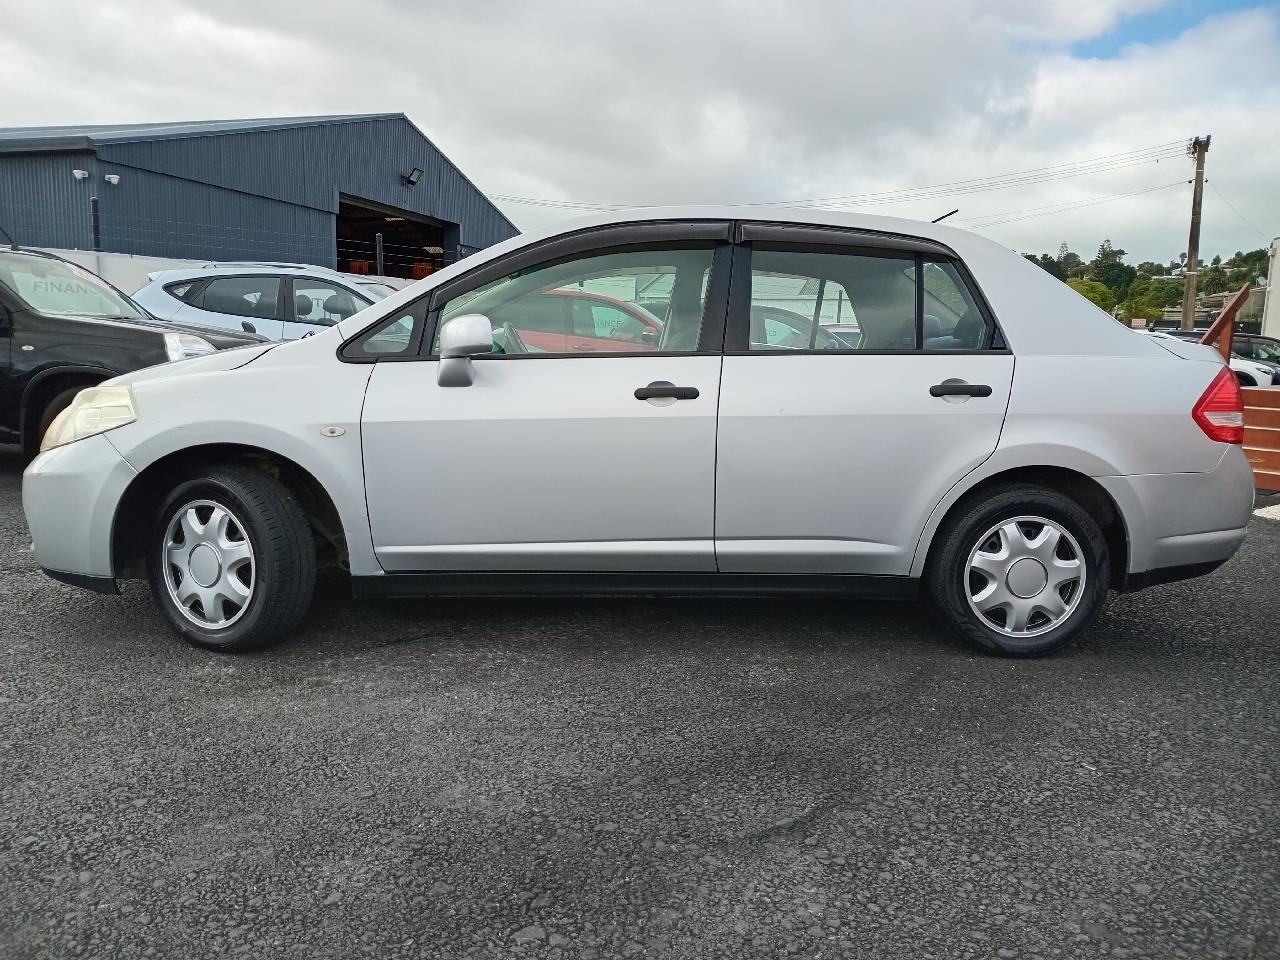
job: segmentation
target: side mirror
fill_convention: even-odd
[[[241,321],[242,331],[253,334],[257,334],[256,326],[248,320]]]
[[[471,385],[475,379],[471,357],[490,354],[493,349],[493,330],[489,318],[480,314],[468,314],[451,319],[444,327],[441,334],[438,384],[443,387],[461,387]]]

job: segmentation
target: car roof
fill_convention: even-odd
[[[149,273],[150,282],[198,279],[219,276],[235,276],[265,274],[311,277],[340,281],[349,285],[373,284],[381,281],[373,279],[363,280],[325,267],[255,262],[231,263],[224,262],[195,267],[173,268]]]

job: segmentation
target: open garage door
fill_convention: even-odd
[[[336,225],[337,270],[350,273],[421,279],[457,258],[457,252],[446,245],[448,238],[457,236],[456,225],[411,212],[344,195],[340,199]]]

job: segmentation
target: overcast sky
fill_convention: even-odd
[[[488,194],[564,203],[771,202],[835,197],[852,209],[929,219],[959,206],[955,220],[1020,250],[1055,251],[1063,239],[1088,259],[1106,236],[1137,260],[1167,260],[1185,251],[1192,168],[1177,146],[1196,133],[1212,133],[1201,250],[1208,255],[1258,247],[1280,232],[1280,5],[1214,0],[807,0],[646,0],[634,3],[587,0],[490,0],[448,3],[378,0],[339,4],[320,0],[101,0],[91,3],[46,1],[7,4],[0,40],[0,125],[126,122],[404,111]],[[515,223],[527,229],[578,213],[571,207],[499,200]],[[942,187],[922,197],[890,192],[1024,172],[1020,177]]]

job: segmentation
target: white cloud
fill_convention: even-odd
[[[1276,11],[1261,9],[1213,19],[1171,42],[1130,47],[1114,60],[1084,60],[1069,54],[1070,43],[1105,32],[1126,16],[1162,5],[1160,0],[967,0],[884,3],[649,0],[644,3],[587,3],[580,0],[432,4],[379,0],[353,6],[287,0],[279,3],[116,0],[113,4],[24,4],[8,12],[0,44],[0,124],[132,121],[404,110],[485,189],[497,194],[609,202],[754,201],[867,193],[1041,167],[1212,132],[1209,178],[1262,229],[1280,233],[1280,197],[1275,189],[1280,49]],[[1107,235],[1138,257],[1166,259],[1185,248],[1187,191],[1171,189],[1086,209],[991,227],[987,233],[1014,247],[1048,251],[1064,238],[1086,255]],[[873,208],[880,212],[932,218],[955,205],[965,219],[1129,191],[1189,176],[1189,163],[1177,160],[1022,188]],[[1204,248],[1227,253],[1264,242],[1210,192],[1206,202]],[[516,222],[534,226],[565,212],[505,203]]]

